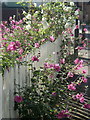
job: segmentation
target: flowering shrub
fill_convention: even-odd
[[[86,104],[85,102],[84,93],[85,91],[80,92],[80,89],[77,88],[80,86],[82,86],[80,85],[87,82],[87,80],[85,74],[87,72],[81,72],[84,70],[79,70],[84,66],[82,60],[77,59],[73,62],[77,65],[73,65],[69,66],[64,60],[64,63],[61,63],[61,58],[59,64],[50,63],[50,61],[46,61],[43,66],[38,69],[32,68],[32,73],[33,75],[31,79],[30,79],[32,84],[30,88],[30,86],[26,86],[22,88],[18,88],[20,92],[16,92],[15,100],[16,104],[16,109],[18,109],[20,117],[22,118],[39,119],[51,119],[55,120],[67,117],[70,118],[71,118],[70,111],[72,110],[69,111],[68,103],[70,99],[76,100],[78,102],[82,103],[82,107],[89,109],[89,103]],[[81,63],[82,65],[82,67],[78,69],[76,69]],[[70,78],[74,78],[74,80],[70,82]],[[74,76],[77,74],[78,75],[75,80]],[[82,75],[81,77],[81,73],[83,73]]]
[[[21,63],[26,55],[32,51],[38,48],[44,43],[48,40],[52,42],[54,42],[60,34],[61,36],[62,34],[62,32],[67,29],[69,33],[69,34],[73,35],[71,30],[70,30],[74,23],[75,23],[74,19],[78,17],[79,13],[79,11],[80,10],[76,9],[75,5],[71,4],[71,1],[70,3],[58,2],[51,2],[41,6],[38,7],[34,5],[36,4],[32,4],[29,6],[33,9],[28,12],[24,11],[23,12],[24,18],[17,21],[15,20],[15,16],[9,18],[9,23],[7,22],[2,22],[0,25],[1,30],[0,33],[2,36],[2,41],[0,46],[1,50],[1,57],[2,55],[1,65],[3,69],[8,68],[10,67],[8,66],[14,66],[15,63]],[[68,30],[68,26],[70,27]]]
[[[23,88],[19,89],[19,93],[16,92],[15,100],[18,111],[19,109],[19,114],[21,118],[39,119],[56,119],[64,117],[69,117],[69,110],[63,111],[67,105],[68,104],[62,104],[66,96],[67,100],[69,99],[68,94],[69,94],[67,84],[68,86],[68,82],[65,82],[65,78],[66,80],[65,76],[64,78],[61,69],[60,64],[56,64],[47,62],[45,62],[43,67],[40,67],[40,69],[35,69],[34,67],[32,71],[33,75],[31,79],[32,84],[30,88],[30,86],[27,86]],[[60,77],[56,77],[54,76],[59,76],[60,74]],[[64,93],[67,93],[65,96]],[[61,113],[59,112],[62,111]],[[63,82],[64,80],[64,84]],[[66,77],[66,74],[65,75]]]
[[[14,100],[15,102],[15,106],[19,113],[20,118],[24,118],[44,120],[50,120],[48,119],[55,120],[60,119],[66,117],[70,118],[71,117],[70,112],[68,105],[69,100],[72,99],[82,103],[82,107],[89,109],[90,109],[90,105],[89,102],[85,104],[84,92],[87,90],[80,92],[79,86],[83,84],[83,83],[87,83],[86,72],[87,71],[83,69],[84,65],[84,61],[79,59],[78,58],[73,61],[69,56],[73,54],[74,48],[74,43],[75,39],[78,43],[81,39],[81,35],[77,38],[74,37],[74,33],[73,29],[76,29],[80,27],[78,26],[73,26],[74,22],[75,24],[75,19],[79,17],[79,9],[77,9],[73,2],[63,3],[65,2],[51,2],[37,7],[32,4],[29,5],[33,8],[28,12],[24,11],[23,12],[24,17],[22,20],[16,21],[15,18],[9,17],[10,23],[4,22],[0,25],[1,29],[0,33],[2,33],[2,42],[0,46],[2,59],[1,64],[3,68],[3,70],[11,66],[14,66],[15,63],[19,64],[23,64],[23,58],[25,58],[28,54],[29,53],[33,53],[33,50],[35,53],[35,50],[40,48],[40,46],[48,40],[53,43],[57,38],[59,36],[63,37],[62,38],[62,42],[60,46],[61,50],[60,51],[61,55],[60,58],[59,63],[55,63],[48,61],[45,62],[43,66],[42,65],[39,69],[33,68],[32,64],[35,62],[39,62],[39,56],[38,56],[34,54],[33,55],[30,60],[30,63],[26,63],[31,67],[32,72],[31,85],[23,87],[24,88],[19,88],[19,92],[17,92],[16,91]],[[80,50],[85,48],[86,44],[84,39],[81,43],[83,45],[81,46],[78,45],[76,49]],[[83,30],[86,31],[86,29]]]

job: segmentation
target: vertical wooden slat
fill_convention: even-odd
[[[3,107],[2,106],[2,94],[3,96],[2,92],[3,80],[2,82],[3,78],[2,80],[2,74],[0,72],[0,120],[2,119],[2,111]]]
[[[9,83],[10,77],[10,73],[6,70],[4,73],[3,86],[3,117],[9,118]]]

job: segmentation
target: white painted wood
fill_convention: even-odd
[[[31,83],[29,78],[31,78],[32,74],[31,70],[28,69],[31,67],[22,65],[21,66],[15,65],[15,67],[14,68],[10,68],[8,72],[8,70],[5,70],[4,74],[3,83],[2,82],[2,76],[0,76],[0,80],[2,87],[3,85],[3,89],[2,93],[0,90],[1,97],[2,96],[0,100],[0,101],[2,104],[1,108],[0,109],[0,117],[7,118],[14,118],[18,117],[17,111],[14,111],[14,96],[15,88],[15,84],[20,84],[20,88],[21,87],[25,85],[25,82],[27,82],[27,85],[31,85],[29,84]],[[60,47],[61,39],[59,36],[58,38],[55,42],[51,42],[49,41],[41,46],[39,50],[38,48],[35,53],[36,56],[40,50],[41,54],[39,59],[41,60],[39,62],[35,62],[34,65],[36,68],[40,68],[38,67],[43,66],[43,62],[44,63],[47,58],[48,60],[49,55],[52,55],[51,59],[55,62],[54,63],[58,62],[58,55],[53,53],[56,53],[60,51]],[[29,61],[31,58],[33,54],[32,53],[28,55],[24,60]],[[26,80],[26,78],[28,78],[27,81]],[[0,89],[1,91],[1,87]],[[2,108],[4,109],[1,109]]]
[[[2,74],[0,72],[0,120],[2,119],[2,89],[3,83],[2,78]]]
[[[9,118],[10,114],[9,116],[9,83],[10,77],[10,73],[6,70],[4,73],[3,86],[3,91],[2,102],[3,114],[3,118],[6,117],[4,118]]]

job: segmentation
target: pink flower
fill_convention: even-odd
[[[76,96],[76,99],[80,100],[81,103],[83,103],[85,99],[84,99],[83,95],[84,96],[81,92],[81,94],[78,93]]]
[[[71,72],[68,72],[67,76],[69,77],[73,77],[75,75]]]
[[[10,29],[8,28],[6,28],[6,32],[10,32]]]
[[[44,63],[44,67],[46,68],[50,68],[53,69],[54,68],[54,64]]]
[[[2,38],[2,40],[7,40],[7,38]]]
[[[15,96],[14,101],[18,103],[22,102],[23,101],[22,96]]]
[[[12,25],[12,29],[16,29],[16,25]]]
[[[64,64],[65,63],[65,59],[63,58],[64,59],[60,59],[60,64]]]
[[[28,43],[29,46],[32,44]]]
[[[55,96],[56,96],[56,92],[52,92],[52,95]]]
[[[76,95],[76,99],[79,99],[81,96],[79,93]]]
[[[0,24],[0,27],[3,28],[6,26],[4,24]]]
[[[23,52],[23,49],[21,48],[19,51],[20,56]]]
[[[54,68],[54,64],[49,64],[49,68],[53,68],[52,69]]]
[[[30,38],[31,39],[33,39],[32,35]]]
[[[76,90],[76,86],[75,88],[76,85],[72,83],[69,85],[68,86],[69,91],[70,90],[74,90],[72,91]]]
[[[60,119],[64,117],[64,114],[61,112],[56,115],[57,119]]]
[[[16,49],[16,47],[15,42],[10,42],[10,43],[7,48],[8,51],[15,51]]]
[[[55,38],[52,36],[50,36],[50,41],[53,42],[55,41]]]
[[[60,71],[60,67],[59,64],[54,64],[54,68],[58,73]]]
[[[46,40],[47,39],[42,39],[41,42],[45,42]]]
[[[85,48],[83,47],[78,46],[76,49],[81,50]]]
[[[50,68],[50,67],[49,63],[44,63],[44,67],[46,68]]]
[[[84,106],[82,107],[89,109],[90,109],[90,104],[84,104]]]
[[[80,93],[80,97],[83,97],[85,95],[82,93]]]
[[[86,28],[83,29],[85,32],[88,31]]]
[[[29,35],[29,33],[27,32],[25,32],[25,35]]]
[[[82,43],[83,44],[84,44],[84,40],[80,42]]]
[[[77,66],[80,68],[82,68],[84,66],[81,64]]]
[[[39,43],[36,43],[34,44],[35,48],[39,48],[40,47]]]
[[[81,85],[81,83],[78,83],[78,85]]]
[[[11,24],[15,24],[16,23],[14,19],[13,21],[12,19]]]
[[[22,56],[18,57],[20,58],[16,58],[17,61],[22,61]]]
[[[80,26],[76,25],[76,29],[79,29],[79,27]]]
[[[79,63],[79,59],[78,58],[74,60],[74,63],[77,64]]]
[[[78,11],[80,11],[80,9],[75,10]]]
[[[23,21],[21,20],[19,20],[19,24],[23,23]]]
[[[82,60],[80,60],[79,63],[81,64],[85,61]]]
[[[70,36],[74,36],[74,34],[70,34]]]
[[[66,30],[68,33],[72,33],[72,29],[70,28],[66,28]]]
[[[64,34],[64,31],[61,33]]]
[[[38,63],[39,59],[35,56],[34,56],[30,59],[33,61],[37,61]]]
[[[83,74],[87,74],[85,73],[88,71],[84,70],[82,72]]]
[[[34,31],[39,31],[39,29],[34,29]]]
[[[77,99],[79,99],[84,96],[81,92],[79,95],[79,92],[76,96]]]
[[[12,17],[10,15],[9,20],[12,20]]]
[[[84,99],[85,101],[84,97],[80,97],[80,99],[79,99],[81,103],[84,103]]]
[[[83,47],[86,47],[86,43],[85,44],[84,42]]]
[[[83,82],[86,83],[87,83],[87,78],[83,77],[82,78]]]
[[[72,95],[73,100],[76,100],[76,96],[74,95]]]
[[[18,41],[16,41],[16,46],[19,47],[21,46],[21,43]]]
[[[84,65],[80,64],[74,69],[78,70],[82,68],[83,66]]]
[[[56,115],[57,119],[60,119],[66,117],[64,118],[70,117],[69,112],[68,110],[62,110],[61,112]]]

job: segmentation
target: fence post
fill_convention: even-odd
[[[85,33],[84,29],[86,24],[82,24],[82,40],[86,39],[85,38]]]
[[[75,48],[78,46],[78,40],[79,32],[79,28],[77,27],[75,30],[75,38],[76,38],[74,42],[74,58],[75,60],[78,56],[78,49]],[[76,26],[78,26],[78,20],[77,18],[76,21]]]

